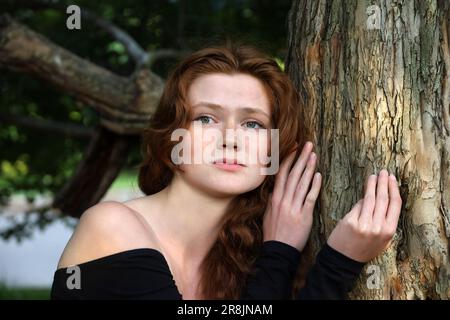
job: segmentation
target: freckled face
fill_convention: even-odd
[[[261,174],[261,169],[267,166],[267,162],[261,161],[261,155],[268,156],[270,152],[270,131],[272,124],[270,103],[263,85],[258,79],[250,75],[240,73],[231,75],[219,73],[214,73],[201,76],[195,79],[190,86],[187,97],[189,104],[192,108],[192,116],[189,129],[191,140],[191,148],[192,162],[188,164],[182,164],[181,167],[185,172],[180,175],[187,183],[208,193],[218,196],[230,196],[242,194],[258,187],[264,180],[266,176]],[[208,153],[209,159],[203,158],[202,164],[194,162],[194,152],[197,152],[199,144],[204,155]],[[243,165],[233,165],[221,164],[224,158],[234,160]],[[194,128],[201,128],[202,133],[200,136],[194,133]]]

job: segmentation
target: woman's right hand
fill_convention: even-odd
[[[347,215],[340,221],[332,232],[327,242],[329,246],[348,257],[360,262],[367,262],[378,256],[381,252],[387,248],[396,231],[402,203],[396,178],[393,174],[389,175],[387,170],[382,169],[378,177],[375,175],[370,175],[367,181],[365,195],[363,199],[359,200]]]
[[[307,142],[294,166],[290,169],[296,154],[297,149],[284,159],[277,174],[273,193],[270,197],[264,217],[263,228],[264,241],[274,240],[286,243],[302,251],[309,237],[313,220],[313,210],[320,191],[322,176],[318,173],[314,174],[317,158],[316,154],[312,152],[313,146],[312,142]]]

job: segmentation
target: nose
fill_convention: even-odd
[[[221,147],[225,149],[234,149],[234,151],[238,151],[239,147],[239,143],[237,135],[236,130],[235,124],[233,120],[228,120],[222,131],[222,145]]]
[[[238,150],[238,144],[235,138],[231,139],[227,138],[225,138],[223,142],[222,146],[224,149],[231,148],[229,149],[233,148],[235,152],[236,151]]]

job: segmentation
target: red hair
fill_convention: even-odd
[[[171,133],[178,128],[188,128],[190,123],[190,110],[188,106],[187,95],[189,87],[193,80],[202,75],[213,73],[222,73],[226,74],[241,73],[253,76],[262,82],[270,102],[273,127],[279,130],[279,155],[280,163],[297,145],[302,147],[306,140],[305,128],[301,110],[302,106],[300,97],[291,81],[274,60],[252,47],[228,45],[221,47],[209,47],[193,53],[178,64],[169,75],[156,111],[152,116],[149,127],[144,130],[142,149],[143,160],[139,165],[138,184],[143,193],[147,195],[157,193],[169,185],[175,171],[180,169],[171,162],[170,156],[172,148],[179,141],[170,141]],[[274,184],[275,176],[269,175],[258,188],[237,196],[233,199],[222,220],[222,226],[213,245],[202,264],[200,286],[202,297],[206,299],[238,299],[244,289],[247,277],[263,240],[262,227],[263,216]]]

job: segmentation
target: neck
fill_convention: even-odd
[[[228,206],[234,197],[222,197],[211,195],[188,184],[176,173],[169,185],[160,192],[161,200],[161,204],[164,214],[164,219],[160,219],[165,235],[165,239],[170,239],[169,245],[173,246],[179,254],[179,258],[183,261],[187,260],[201,262],[213,245],[216,239],[221,226],[221,221],[226,212]]]

